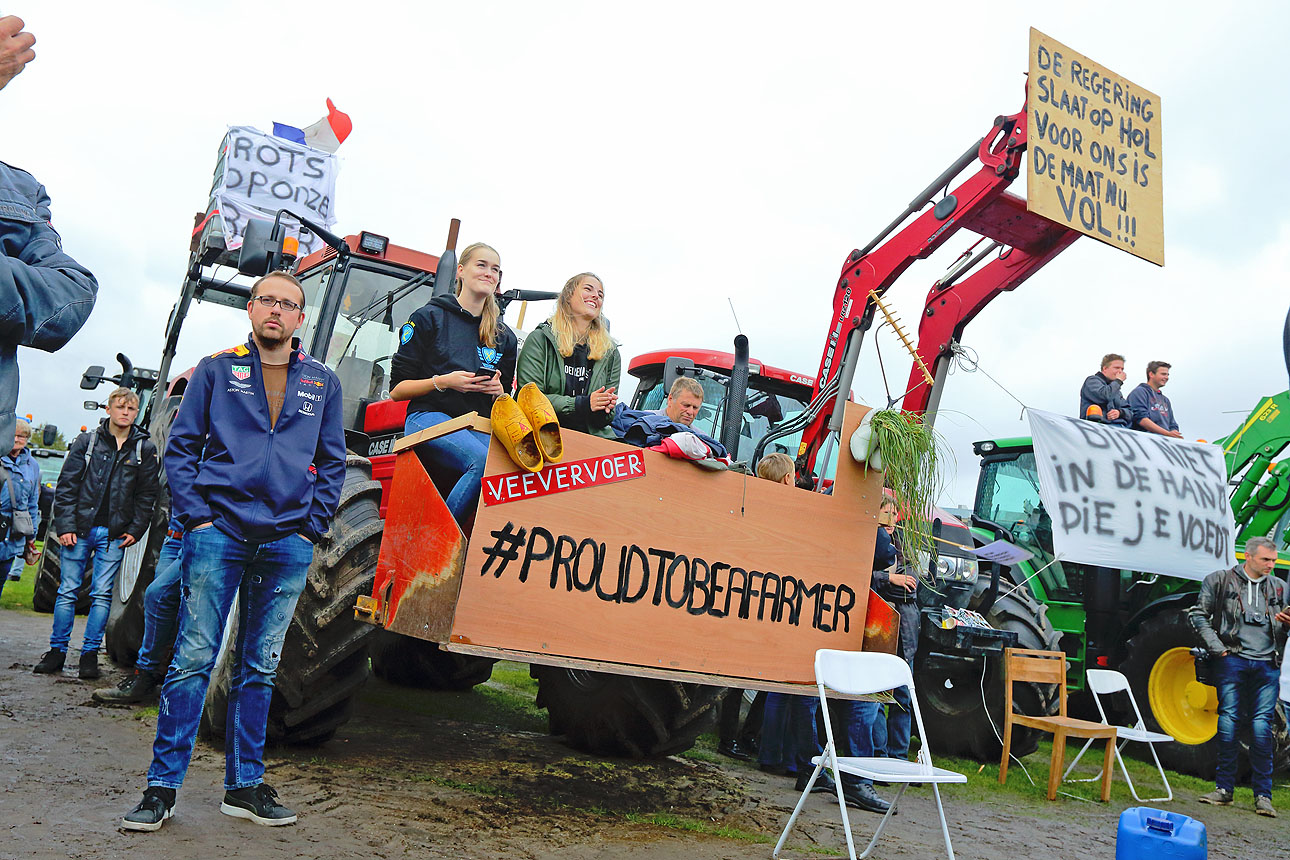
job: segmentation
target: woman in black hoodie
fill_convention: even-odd
[[[501,276],[500,257],[492,247],[477,242],[463,250],[457,270],[456,296],[439,296],[415,312],[400,330],[400,346],[391,364],[392,400],[410,400],[404,431],[409,434],[472,411],[488,417],[495,397],[513,389],[518,338],[501,320],[495,295]],[[488,435],[464,429],[424,443],[432,459],[441,466],[461,475],[445,501],[458,523],[465,523],[478,500],[489,444]]]

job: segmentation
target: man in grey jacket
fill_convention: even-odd
[[[19,384],[17,346],[33,347],[51,352],[63,347],[86,321],[94,305],[98,286],[94,276],[62,250],[59,236],[51,225],[50,199],[43,186],[30,174],[0,161],[0,439],[9,439],[14,433]],[[34,58],[34,37],[23,31],[23,21],[15,16],[0,17],[0,89],[4,86]]]
[[[1271,776],[1273,760],[1273,719],[1279,684],[1278,667],[1285,644],[1290,615],[1286,610],[1285,584],[1272,574],[1278,557],[1274,542],[1258,536],[1245,542],[1245,563],[1209,574],[1204,580],[1195,606],[1189,611],[1189,619],[1212,658],[1219,699],[1218,733],[1219,747],[1215,790],[1199,798],[1204,804],[1229,805],[1233,802],[1238,750],[1238,714],[1249,713],[1252,725],[1249,756],[1256,813],[1276,818],[1271,799]]]

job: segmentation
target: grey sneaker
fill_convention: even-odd
[[[253,786],[226,792],[220,811],[224,814],[234,817],[243,818],[264,826],[277,826],[293,824],[298,820],[295,813],[278,802],[277,792],[266,783]]]
[[[1233,792],[1216,788],[1215,790],[1200,797],[1199,801],[1207,804],[1224,806],[1233,804]]]
[[[144,791],[142,800],[132,811],[124,816],[119,826],[123,830],[150,832],[159,830],[167,819],[173,816],[176,793],[174,789],[150,786]]]
[[[1270,797],[1264,796],[1257,796],[1255,799],[1255,810],[1257,814],[1273,818],[1277,817],[1277,813],[1271,801]]]

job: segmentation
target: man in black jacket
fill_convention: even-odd
[[[55,492],[53,526],[60,545],[61,577],[55,605],[50,648],[33,670],[37,674],[56,674],[63,669],[75,614],[75,606],[91,551],[94,555],[91,591],[93,600],[80,653],[79,676],[83,679],[99,678],[98,653],[109,611],[113,582],[126,548],[142,538],[150,523],[158,492],[159,461],[156,449],[144,431],[133,424],[139,409],[138,395],[128,388],[117,388],[108,397],[107,416],[95,431],[80,434],[67,452]]]

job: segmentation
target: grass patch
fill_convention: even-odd
[[[32,600],[37,568],[31,565],[27,565],[23,567],[22,578],[18,581],[7,581],[0,596],[0,609],[6,609],[32,611]],[[3,575],[7,575],[9,569],[6,565],[3,571]]]
[[[149,706],[136,709],[132,714],[133,718],[137,720],[142,720],[152,718],[156,718],[159,714],[159,706]]]
[[[366,704],[433,717],[530,732],[544,732],[547,728],[546,713],[534,705],[538,685],[529,677],[527,665],[501,661],[495,664],[491,680],[471,690],[459,692],[423,690],[393,685],[375,679],[365,687],[359,698]]]
[[[762,833],[755,833],[731,827],[712,824],[708,822],[667,813],[627,813],[623,816],[628,822],[649,824],[655,826],[754,843],[770,843],[772,838]]]
[[[942,788],[943,795],[975,803],[1007,804],[1018,811],[1027,810],[1041,814],[1050,811],[1058,815],[1059,806],[1048,802],[1046,797],[1052,741],[1043,741],[1036,752],[1020,760],[1029,772],[1030,780],[1015,759],[1010,763],[1006,785],[998,785],[999,762],[983,763],[970,759],[932,754],[936,765],[965,774],[968,779],[967,785],[947,785]],[[1124,762],[1139,794],[1152,797],[1162,795],[1164,790],[1154,763],[1125,756]],[[1198,796],[1214,789],[1214,781],[1165,770],[1176,798]],[[1100,782],[1069,782],[1059,785],[1058,800],[1071,800],[1066,795],[1100,803]],[[1117,765],[1114,761],[1110,806],[1117,808],[1140,805],[1132,795]],[[1099,740],[1085,753],[1072,777],[1085,778],[1099,775],[1104,741]],[[1290,777],[1278,773],[1274,778],[1273,803],[1280,808],[1290,808]],[[1068,741],[1065,766],[1069,767],[1083,742]]]

